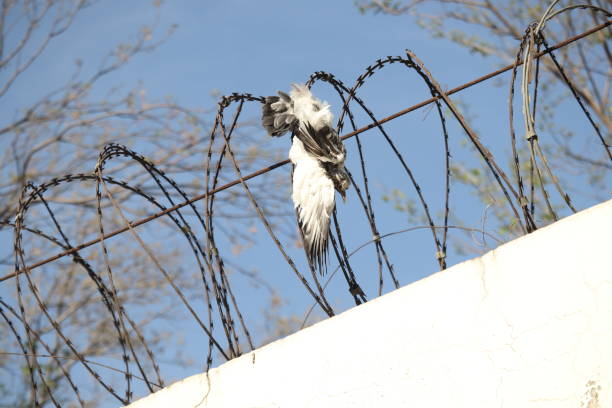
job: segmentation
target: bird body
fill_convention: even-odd
[[[343,143],[332,126],[333,116],[328,105],[315,98],[306,86],[293,84],[290,96],[279,91],[278,95],[266,98],[263,108],[262,123],[271,136],[281,136],[290,130],[293,134],[292,146],[288,156],[294,167],[292,179],[293,185],[292,197],[309,259],[323,272],[325,264],[327,251],[330,219],[335,207],[335,189],[345,198],[345,192],[349,185],[349,179],[344,164],[346,153]]]
[[[327,175],[325,170],[319,161],[307,152],[299,138],[295,137],[289,153],[289,158],[294,165],[292,198],[302,232],[308,254],[320,270],[325,260],[329,230],[329,222],[335,206],[335,193],[333,181]]]

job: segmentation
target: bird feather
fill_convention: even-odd
[[[333,117],[329,105],[316,98],[304,84],[293,84],[289,95],[279,90],[278,95],[265,98],[262,110],[262,123],[270,136],[280,136],[290,131],[294,136],[288,159],[295,165],[292,178],[293,186],[292,199],[297,213],[298,221],[309,260],[323,273],[326,262],[329,234],[330,219],[335,207],[335,189],[343,195],[348,186],[348,176],[344,167],[346,151],[342,141],[332,126]]]
[[[335,194],[333,181],[329,177],[319,161],[308,153],[303,144],[298,138],[294,138],[289,154],[290,159],[294,165],[292,199],[297,212],[299,224],[304,238],[306,252],[315,265],[322,271],[326,259],[330,218],[335,206]]]

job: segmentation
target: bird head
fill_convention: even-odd
[[[335,170],[332,175],[332,181],[333,179],[335,189],[339,192],[345,203],[346,201],[346,191],[350,185],[350,179],[344,167],[342,167]]]

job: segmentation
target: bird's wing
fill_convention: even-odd
[[[296,128],[298,121],[294,113],[293,106],[293,102],[290,97],[286,93],[279,91],[277,96],[266,97],[262,109],[262,123],[270,136],[281,136],[287,132],[292,131]]]
[[[336,164],[343,163],[345,156],[345,148],[338,134],[334,129],[327,125],[323,125],[317,129],[309,122],[300,123],[295,135],[301,140],[306,150],[312,155],[322,162],[328,162]]]
[[[335,205],[335,194],[333,182],[327,175],[317,159],[308,154],[300,140],[294,137],[290,157],[295,166],[293,174],[293,187],[292,198],[297,212],[299,225],[303,235],[306,251],[310,260],[322,272],[325,264],[327,252],[330,218]]]

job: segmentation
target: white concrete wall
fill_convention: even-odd
[[[192,376],[132,404],[130,408],[203,407],[431,407],[610,408],[612,404],[612,202],[608,201],[502,246],[482,257],[457,265],[229,362],[210,372],[210,384],[205,374]]]

